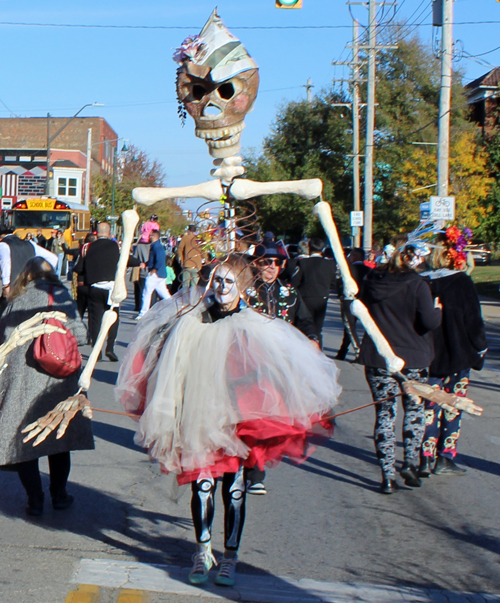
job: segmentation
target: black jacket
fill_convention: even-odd
[[[327,301],[329,294],[331,285],[335,276],[336,266],[334,261],[325,259],[318,256],[308,257],[297,260],[296,268],[290,280],[292,286],[298,290],[302,298],[321,298]]]
[[[309,338],[318,341],[316,330],[312,317],[301,296],[292,286],[284,284],[279,279],[269,285],[257,279],[254,292],[248,292],[249,296],[248,301],[250,306],[261,313],[269,316],[273,318],[280,318],[292,324]]]
[[[439,298],[443,306],[443,316],[441,325],[433,331],[435,351],[435,356],[430,368],[430,376],[435,377],[445,377],[469,368],[482,365],[478,352],[486,350],[487,344],[479,300],[472,280],[466,273],[447,270],[439,270],[428,274],[431,279],[431,286],[433,294]]]
[[[81,263],[77,262],[78,266],[75,267],[75,272],[83,274],[84,284],[88,286],[103,281],[114,281],[120,252],[118,245],[115,241],[107,238],[100,238],[90,244],[86,254]],[[140,265],[140,261],[132,256],[129,256],[128,265],[135,267]]]
[[[360,298],[367,307],[370,314],[397,356],[405,360],[405,368],[422,368],[429,367],[434,355],[432,337],[429,332],[438,327],[441,321],[441,311],[434,308],[434,302],[429,284],[415,272],[391,273],[387,270],[373,270],[364,279]],[[377,351],[371,339],[365,334],[361,348],[359,362],[367,366],[379,368],[387,368],[384,359]]]

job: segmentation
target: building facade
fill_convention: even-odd
[[[48,195],[67,202],[85,204],[86,180],[94,174],[111,174],[113,169],[113,155],[117,142],[118,136],[104,118],[96,117],[60,118],[49,117],[45,118],[0,118],[0,171],[2,198],[2,209],[7,209],[21,198]],[[51,141],[48,149],[47,140]]]

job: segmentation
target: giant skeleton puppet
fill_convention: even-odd
[[[323,184],[320,179],[312,179],[276,182],[257,182],[242,177],[245,171],[239,152],[245,115],[252,109],[258,90],[258,67],[239,40],[227,31],[215,9],[199,36],[188,37],[174,55],[174,60],[179,63],[177,75],[177,90],[181,115],[186,110],[195,120],[196,127],[195,134],[206,142],[215,167],[210,173],[215,179],[192,186],[163,188],[135,188],[132,194],[136,202],[148,206],[167,198],[202,198],[212,202],[225,201],[227,217],[234,216],[235,202],[269,194],[293,193],[307,200],[320,199],[313,211],[320,220],[329,240],[343,280],[346,297],[353,300],[351,311],[359,320],[385,360],[388,370],[401,381],[406,393],[433,401],[448,410],[459,409],[479,416],[483,409],[475,405],[471,399],[448,394],[425,384],[407,380],[400,372],[405,362],[397,357],[360,300],[355,298],[358,288],[349,271],[329,204],[321,200]],[[57,427],[57,439],[63,436],[69,422],[81,409],[88,417],[91,413],[89,401],[84,394],[90,387],[91,377],[108,331],[117,316],[112,309],[105,313],[98,338],[79,381],[80,389],[74,396],[56,406],[52,412],[25,428],[26,442],[36,437],[34,445],[38,445]],[[139,220],[137,212],[129,210],[122,214],[124,229],[124,238],[111,298],[114,304],[120,304],[127,296],[125,276],[134,230]],[[35,338],[41,331],[30,323],[26,337]],[[229,239],[228,252],[233,247]]]

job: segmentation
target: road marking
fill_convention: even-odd
[[[83,584],[78,584],[77,590],[70,592],[66,598],[65,603],[95,603],[98,601],[99,591],[99,586],[92,584],[85,584],[81,583]]]
[[[142,591],[136,590],[126,589],[121,591],[115,603],[145,603],[147,595]]]
[[[238,600],[243,602],[266,603],[372,603],[402,603],[410,601],[417,603],[429,603],[439,601],[453,601],[453,603],[469,603],[480,599],[481,595],[407,587],[380,586],[334,582],[323,582],[307,579],[294,580],[289,578],[266,575],[239,574],[235,588],[216,587],[211,580],[202,587],[196,587],[188,583],[188,574],[191,569],[164,565],[153,565],[130,561],[116,561],[108,559],[82,559],[74,577],[73,582],[117,589],[131,589],[127,592],[148,591],[196,597],[200,600],[204,598]],[[500,603],[500,594],[482,595],[487,603]],[[142,603],[141,599],[118,599],[117,603]],[[69,600],[65,603],[88,603],[78,600]]]

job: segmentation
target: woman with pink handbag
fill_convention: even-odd
[[[36,447],[23,445],[21,429],[53,408],[55,404],[73,395],[78,389],[79,367],[80,363],[75,356],[75,346],[86,343],[86,329],[77,311],[76,305],[67,289],[60,281],[50,264],[39,256],[29,260],[13,285],[9,298],[9,303],[0,322],[0,337],[3,342],[24,322],[39,312],[56,311],[64,313],[68,319],[62,324],[69,333],[45,335],[15,348],[7,357],[7,364],[0,373],[0,469],[17,471],[28,496],[27,515],[38,516],[43,512],[44,494],[38,464],[39,457],[48,456],[50,479],[50,492],[54,509],[61,510],[70,506],[74,498],[65,490],[71,466],[70,451],[75,450],[93,449],[94,445],[90,420],[80,415],[72,421],[65,436],[59,440],[51,439]],[[72,353],[70,358],[63,356],[69,349]],[[52,364],[46,362],[52,355]]]

